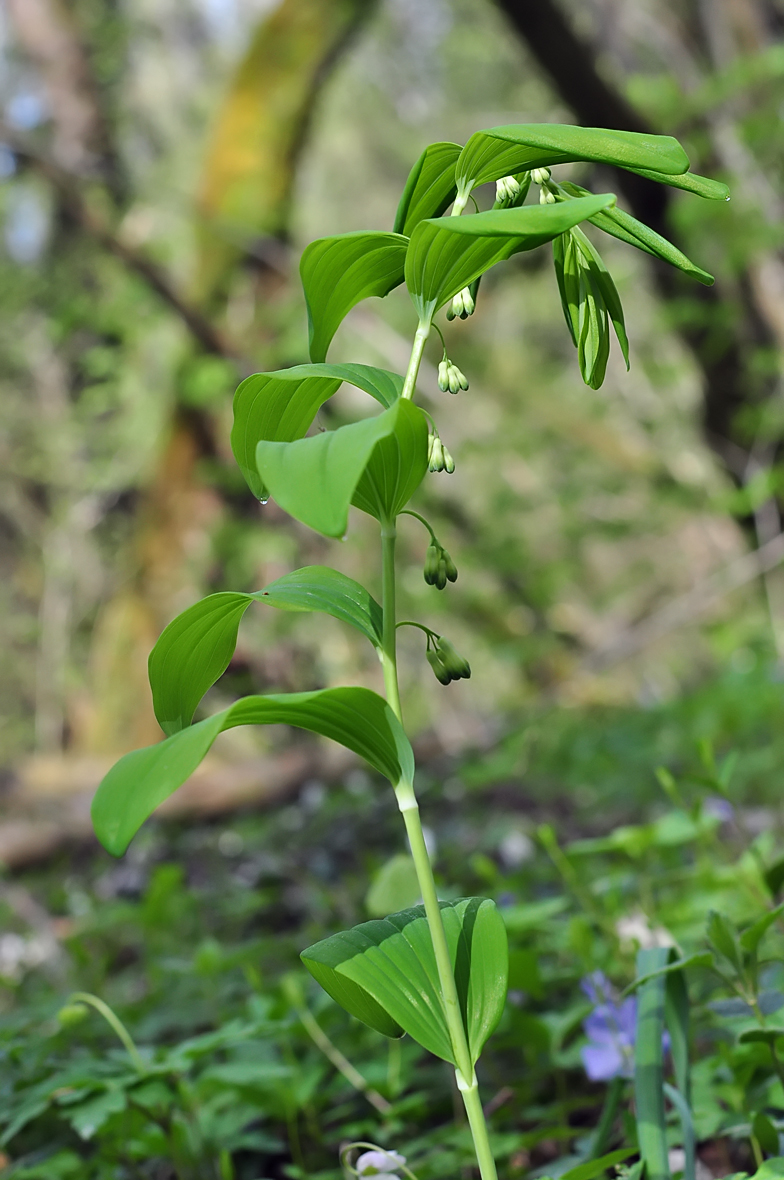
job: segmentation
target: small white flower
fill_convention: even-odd
[[[398,1169],[405,1165],[406,1161],[405,1157],[396,1151],[371,1150],[362,1154],[356,1161],[356,1169],[360,1177],[375,1177],[375,1180],[401,1180],[395,1173]]]

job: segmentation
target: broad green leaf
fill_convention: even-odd
[[[453,200],[456,192],[455,165],[462,149],[459,145],[448,142],[439,142],[428,146],[412,168],[398,206],[393,232],[409,235],[421,220],[440,216]]]
[[[256,593],[221,592],[207,597],[180,614],[165,628],[150,654],[149,675],[156,716],[164,732],[169,736],[189,725],[199,701],[228,667],[236,646],[239,623],[252,601],[258,601],[287,611],[318,611],[326,613],[357,628],[377,647],[381,643],[382,609],[365,588],[342,573],[323,566],[308,566],[287,574]]]
[[[427,323],[436,310],[496,263],[518,252],[530,250],[564,233],[579,222],[614,204],[615,198],[611,193],[586,197],[578,209],[569,202],[492,211],[461,217],[445,217],[423,221],[413,231],[405,265],[405,280],[420,318]]]
[[[775,861],[764,873],[764,880],[771,894],[774,898],[780,891],[784,882],[784,856]]]
[[[588,219],[593,225],[614,237],[665,261],[681,270],[704,285],[712,285],[715,280],[710,274],[698,267],[669,241],[624,211],[614,208],[600,211]],[[564,192],[575,198],[585,195],[587,191],[580,186],[570,183],[563,183],[558,187]]]
[[[310,357],[315,362],[324,361],[330,342],[346,314],[360,301],[371,296],[384,296],[402,281],[408,238],[396,233],[359,231],[313,241],[304,250],[300,264],[300,273],[308,311]]]
[[[639,976],[649,976],[648,981],[639,988],[636,1027],[634,1088],[638,1138],[641,1156],[645,1163],[646,1177],[650,1180],[669,1180],[667,1133],[663,1095],[663,1056],[662,1035],[664,1030],[665,978],[657,971],[668,964],[670,949],[658,947],[639,951],[637,958],[637,972]]]
[[[392,518],[400,511],[423,477],[427,467],[427,421],[421,410],[410,401],[401,399],[381,415],[290,443],[261,441],[258,445],[256,455],[260,477],[279,505],[296,519],[327,536],[342,537],[346,532],[349,508],[357,493],[356,506],[381,518]]]
[[[626,366],[628,372],[629,366],[629,347],[622,306],[616,287],[598,252],[592,243],[579,227],[574,227],[571,232],[580,251],[585,259],[596,287],[613,324]]]
[[[255,460],[256,445],[263,439],[286,442],[304,437],[311,425],[319,408],[346,382],[366,392],[385,408],[390,407],[400,395],[404,378],[386,370],[354,363],[301,365],[282,370],[251,375],[239,385],[234,398],[234,420],[231,436],[231,445],[236,460],[253,494],[262,501],[268,494],[259,476]]]
[[[672,176],[659,172],[643,168],[629,168],[628,170],[653,181],[665,184],[700,196],[707,199],[728,201],[730,198],[729,188],[724,183],[689,172],[676,176]]]
[[[441,1000],[436,961],[423,905],[374,921],[368,922],[319,942],[302,953],[303,962],[322,987],[346,1010],[390,1037],[402,1030],[435,1055],[456,1064]],[[502,1014],[506,993],[508,952],[504,924],[492,900],[469,898],[440,904],[471,1056],[474,1063]]]
[[[505,125],[477,132],[469,139],[457,163],[456,174],[459,195],[467,194],[475,186],[523,170],[580,160],[602,162],[628,168],[643,168],[669,175],[683,174],[689,168],[689,161],[681,145],[673,137],[555,124],[532,124],[528,125]]]
[[[411,781],[414,765],[410,744],[397,718],[383,699],[366,688],[345,687],[300,693],[245,697],[221,712],[175,734],[156,745],[134,751],[121,758],[103,779],[93,800],[91,813],[97,837],[112,855],[121,855],[143,823],[197,768],[221,732],[243,724],[287,724],[333,739],[362,757],[395,785],[402,781]]]

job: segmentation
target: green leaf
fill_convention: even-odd
[[[729,188],[724,183],[689,172],[676,176],[667,175],[661,172],[643,168],[628,168],[628,170],[653,181],[666,184],[702,197],[706,199],[726,201],[730,199]]]
[[[752,1133],[767,1156],[776,1156],[779,1150],[779,1133],[770,1119],[764,1112],[760,1111],[754,1117],[752,1124]]]
[[[743,950],[750,954],[755,954],[762,938],[770,927],[784,911],[784,902],[762,916],[740,934],[740,944]]]
[[[382,643],[383,614],[381,606],[362,585],[345,575],[328,567],[315,565],[301,568],[283,576],[270,584],[254,596],[261,602],[286,611],[313,611],[324,612],[356,628],[377,647]]]
[[[593,244],[578,226],[570,231],[584,259],[590,273],[593,284],[604,305],[612,321],[627,369],[629,371],[629,348],[622,306],[616,287],[599,254]]]
[[[636,1027],[634,1088],[638,1137],[641,1157],[645,1162],[646,1180],[669,1180],[668,1152],[663,1093],[663,1058],[662,1035],[664,1027],[665,981],[660,971],[667,963],[670,952],[669,947],[640,950],[637,957],[637,974],[650,977],[639,989]]]
[[[623,1148],[578,1165],[568,1170],[560,1175],[560,1180],[593,1180],[634,1154],[634,1149]]]
[[[296,519],[327,536],[342,537],[346,531],[351,502],[380,519],[392,519],[403,507],[421,481],[427,468],[427,420],[421,410],[410,401],[401,399],[381,415],[290,443],[261,441],[258,445],[256,455],[260,476],[279,505]]]
[[[333,739],[362,757],[394,784],[411,781],[414,767],[412,749],[399,722],[385,701],[372,691],[356,686],[301,693],[245,697],[226,709],[154,745],[127,754],[105,775],[92,802],[92,821],[99,840],[113,855],[121,855],[148,816],[188,778],[205,756],[220,733],[235,726],[253,724],[289,724]]]
[[[398,206],[394,226],[394,232],[409,235],[421,220],[440,216],[453,200],[456,193],[455,164],[462,150],[460,145],[448,142],[440,142],[429,145],[419,158],[410,173]]]
[[[323,566],[308,566],[287,574],[256,593],[221,592],[207,597],[180,614],[164,630],[149,656],[149,676],[156,716],[164,732],[169,736],[189,725],[199,701],[226,670],[234,653],[240,621],[251,602],[258,601],[287,611],[317,611],[326,613],[355,627],[377,647],[381,644],[382,608],[362,586],[342,573]]]
[[[307,306],[309,326],[309,349],[313,362],[324,361],[330,343],[345,315],[360,301],[371,296],[384,296],[402,281],[408,238],[396,233],[359,231],[313,241],[304,250],[300,264],[300,274]]]
[[[764,880],[772,896],[775,898],[784,884],[784,856],[773,863],[764,873]]]
[[[302,365],[287,369],[249,376],[239,385],[234,398],[234,420],[231,436],[232,449],[236,460],[253,494],[260,500],[266,499],[268,493],[259,477],[255,459],[256,445],[262,440],[288,442],[305,436],[322,404],[335,393],[344,381],[367,393],[386,409],[396,401],[402,390],[403,378],[389,371],[365,365],[347,363]]]
[[[716,950],[735,967],[738,972],[742,972],[743,966],[743,958],[736,929],[726,916],[716,911],[710,911],[707,923],[706,931],[708,939]]]
[[[697,266],[669,241],[624,211],[614,208],[601,211],[588,219],[590,223],[607,233],[651,255],[662,259],[705,285],[712,285],[715,280],[710,274]],[[575,198],[584,195],[587,191],[580,186],[570,183],[561,183],[558,188]]]
[[[784,1028],[778,1027],[768,1027],[764,1028],[756,1028],[742,1032],[738,1037],[739,1043],[764,1043],[770,1045],[774,1045],[776,1041],[784,1036]]]
[[[85,1102],[68,1108],[66,1114],[72,1127],[83,1140],[90,1140],[111,1116],[124,1110],[128,1103],[127,1095],[123,1089],[111,1088]]]
[[[496,263],[518,252],[530,250],[564,233],[579,222],[614,204],[616,198],[611,194],[584,197],[584,202],[578,209],[566,202],[551,205],[495,210],[469,216],[445,217],[423,221],[413,231],[405,265],[405,279],[421,321],[428,322],[436,310]]]
[[[668,175],[682,174],[689,168],[689,161],[682,147],[675,138],[622,131],[554,124],[533,124],[529,125],[505,125],[477,132],[469,139],[457,163],[456,172],[458,191],[462,196],[478,185],[519,171],[579,160],[602,162],[628,168],[644,168]]]
[[[696,1136],[693,1117],[689,1103],[679,1089],[665,1082],[663,1086],[664,1093],[669,1099],[677,1111],[681,1124],[684,1154],[683,1180],[696,1180]]]
[[[699,952],[687,957],[670,962],[649,972],[643,976],[634,980],[622,993],[622,999],[631,994],[648,981],[656,977],[683,970],[690,967],[710,967],[713,962],[713,954],[707,952]]]
[[[400,853],[387,860],[374,877],[365,899],[366,910],[373,917],[382,917],[388,913],[410,907],[416,904],[421,896],[415,865],[411,855]]]
[[[456,1064],[443,1009],[431,937],[423,905],[369,922],[324,940],[302,952],[303,963],[328,994],[353,1015],[388,1036],[400,1035],[401,1029],[435,1055]],[[499,1021],[505,1002],[507,974],[507,945],[504,924],[493,902],[480,897],[439,903],[456,980],[471,1058],[476,1062],[487,1039]]]

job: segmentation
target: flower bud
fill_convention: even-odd
[[[444,448],[439,436],[434,433],[429,449],[428,460],[429,472],[439,472],[443,470],[445,465],[444,456]]]
[[[500,202],[512,201],[520,194],[520,184],[514,176],[509,175],[496,181],[496,200]]]
[[[450,674],[446,669],[435,651],[427,650],[426,657],[436,677],[442,685],[447,685],[451,682],[452,678]]]
[[[446,565],[443,559],[443,550],[439,557],[436,573],[435,584],[438,589],[441,590],[445,589],[447,581]]]
[[[448,361],[445,357],[438,365],[438,385],[440,390],[444,392],[449,391],[449,370],[450,366]]]
[[[89,1014],[89,1009],[84,1003],[72,1003],[66,1005],[59,1010],[57,1014],[57,1019],[62,1028],[67,1028],[72,1027],[82,1022]]]
[[[423,574],[426,584],[431,585],[436,585],[439,562],[441,558],[441,550],[432,543],[428,548],[426,555]]]
[[[456,582],[458,575],[457,567],[449,554],[446,550],[442,549],[442,556],[445,566],[446,576],[449,581],[453,583]]]
[[[531,172],[531,178],[533,182],[540,185],[545,183],[550,180],[551,174],[550,168],[543,168],[533,169]]]
[[[539,200],[542,205],[552,204],[556,203],[556,198],[554,193],[543,187],[540,190]]]
[[[438,470],[446,470],[446,472],[450,474],[455,471],[455,462],[447,448],[442,444],[440,445],[441,453],[441,459],[443,466]]]
[[[474,300],[469,288],[465,287],[453,297],[450,306],[447,311],[447,320],[451,320],[457,317],[464,319],[473,314],[475,307]]]
[[[449,641],[441,637],[437,642],[437,653],[444,667],[453,679],[470,678],[471,670],[468,661],[458,653]]]
[[[450,362],[447,371],[449,392],[456,395],[461,389],[466,391],[469,387],[468,380],[458,367]]]

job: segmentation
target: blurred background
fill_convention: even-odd
[[[86,832],[89,797],[104,771],[121,752],[158,739],[146,678],[146,657],[160,630],[179,611],[212,590],[255,590],[302,563],[328,562],[377,589],[375,523],[356,512],[344,543],[328,543],[251,497],[229,451],[232,389],[243,375],[307,361],[306,315],[297,273],[299,252],[312,237],[363,228],[390,228],[407,171],[429,141],[465,141],[475,129],[510,122],[570,122],[671,133],[682,139],[696,170],[728,182],[733,201],[720,205],[584,164],[561,171],[598,191],[616,190],[622,205],[667,236],[718,279],[708,290],[609,238],[601,246],[624,301],[633,362],[628,376],[616,349],[600,392],[582,385],[546,248],[517,258],[484,280],[475,316],[445,328],[450,353],[472,383],[457,399],[437,391],[433,341],[420,387],[458,466],[454,475],[429,476],[415,500],[457,561],[461,578],[442,595],[422,582],[426,534],[414,521],[401,525],[404,611],[445,633],[472,661],[473,679],[444,689],[431,677],[417,632],[402,634],[402,672],[408,722],[423,764],[467,765],[466,780],[590,792],[598,784],[629,805],[653,783],[651,767],[709,742],[744,750],[740,788],[761,799],[777,791],[784,618],[781,521],[784,143],[784,4],[779,0],[377,0],[5,0],[0,27],[0,757],[4,787],[0,861],[19,866]],[[242,692],[303,689],[349,682],[379,687],[378,662],[333,620],[258,608],[246,615],[234,663],[201,707],[211,712]],[[282,795],[350,769],[340,753],[287,731],[231,732],[169,810],[204,815]],[[357,307],[336,336],[329,357],[403,369],[415,320],[404,289]],[[344,392],[323,423],[357,409]]]

